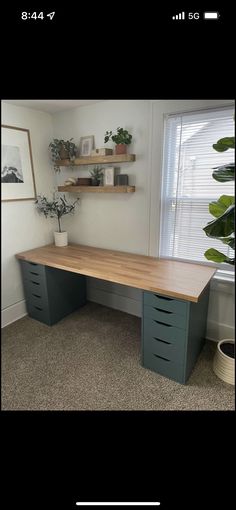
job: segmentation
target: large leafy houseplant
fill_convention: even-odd
[[[203,229],[208,237],[218,239],[234,250],[235,248],[234,222],[235,202],[234,196],[223,195],[216,201],[214,201],[209,204],[209,211],[216,219],[208,223]],[[219,182],[227,182],[235,179],[235,162],[227,164],[215,168],[212,175],[215,180]],[[209,248],[204,254],[207,259],[219,263],[225,262],[234,266],[235,258],[230,258],[221,252],[213,248]],[[230,149],[235,149],[235,137],[226,137],[217,141],[213,146],[214,149],[219,152],[224,152]]]
[[[118,127],[116,131],[116,134],[111,131],[106,131],[104,139],[104,143],[107,143],[110,139],[116,144],[115,149],[115,153],[118,154],[126,154],[127,150],[127,146],[131,143],[132,139],[132,135],[126,130],[120,127]]]

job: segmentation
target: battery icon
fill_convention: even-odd
[[[204,19],[208,20],[209,19],[218,19],[219,17],[219,13],[217,12],[205,12],[203,13]]]

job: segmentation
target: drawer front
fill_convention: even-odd
[[[161,310],[172,312],[176,313],[180,315],[186,315],[188,303],[184,301],[177,300],[173,298],[167,297],[160,295],[152,293],[146,292],[144,292],[144,305],[145,305],[157,308]]]
[[[184,329],[186,329],[187,325],[186,323],[187,321],[187,315],[180,315],[173,312],[161,310],[160,309],[149,306],[144,305],[144,318],[149,317],[147,318],[153,319],[164,324],[171,325]]]
[[[185,350],[184,346],[179,345],[176,343],[172,343],[161,340],[155,337],[145,337],[143,344],[144,351],[149,351],[157,355],[166,359],[174,362],[178,362],[184,364],[185,358]]]
[[[181,383],[185,383],[184,376],[184,369],[183,364],[166,359],[164,357],[160,357],[148,350],[145,350],[143,358],[143,366],[159,374],[174,380]]]
[[[144,338],[149,337],[155,337],[166,342],[175,343],[180,346],[184,346],[186,342],[186,330],[170,325],[162,324],[154,320],[149,318],[145,318],[143,324],[144,334]]]
[[[46,283],[38,282],[34,280],[28,280],[24,279],[24,288],[26,296],[26,298],[29,302],[32,299],[41,299],[45,302],[47,302],[48,301]]]
[[[21,260],[21,266],[23,274],[23,277],[29,279],[36,277],[40,276],[38,275],[45,276],[45,266],[40,264],[36,264],[28,261],[25,261]]]
[[[30,317],[44,323],[48,325],[50,325],[50,319],[48,307],[44,307],[40,304],[34,305],[31,301],[27,301],[27,310]]]

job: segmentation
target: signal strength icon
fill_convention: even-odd
[[[185,18],[185,12],[182,12],[174,16],[172,16],[173,21],[174,20],[184,20]]]

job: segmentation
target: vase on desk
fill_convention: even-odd
[[[54,232],[55,247],[56,246],[61,246],[59,247],[67,246],[68,244],[68,233],[65,231],[61,232]]]

